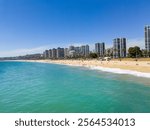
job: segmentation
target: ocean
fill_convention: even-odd
[[[130,75],[126,74],[116,74],[102,71],[98,70],[92,70],[87,68],[53,64],[40,63],[20,62],[7,61],[3,62],[0,62],[0,113],[150,113],[150,78],[144,78]]]

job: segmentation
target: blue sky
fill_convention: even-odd
[[[150,1],[148,0],[0,0],[0,57],[5,56],[11,56],[24,54],[41,52],[45,49],[61,46],[62,47],[66,47],[70,45],[90,44],[91,48],[96,42],[105,42],[108,47],[112,46],[112,40],[117,37],[126,37],[128,40],[128,46],[132,46],[136,44],[144,48],[144,26],[150,24],[150,7],[149,9]]]

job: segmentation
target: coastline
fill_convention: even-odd
[[[94,70],[98,70],[106,72],[114,73],[119,74],[126,74],[135,76],[140,77],[150,78],[150,61],[117,61],[113,60],[115,61],[107,61],[89,60],[18,60],[16,61],[31,62],[45,63],[54,64],[67,65],[72,66],[85,67]]]

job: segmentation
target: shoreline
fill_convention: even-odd
[[[135,76],[139,77],[150,78],[150,62],[148,61],[137,61],[139,62],[131,61],[107,61],[89,60],[18,60],[16,61],[29,62],[45,63],[54,64],[64,65],[80,67],[85,67],[92,70],[99,70],[105,72],[113,73],[118,74],[126,74]]]

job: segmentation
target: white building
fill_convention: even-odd
[[[95,46],[95,52],[99,55],[97,56],[104,57],[105,53],[105,43],[96,43]]]
[[[150,26],[145,26],[145,48],[149,53],[150,51]]]
[[[116,58],[122,58],[126,57],[126,38],[117,38],[113,40],[113,57]]]

